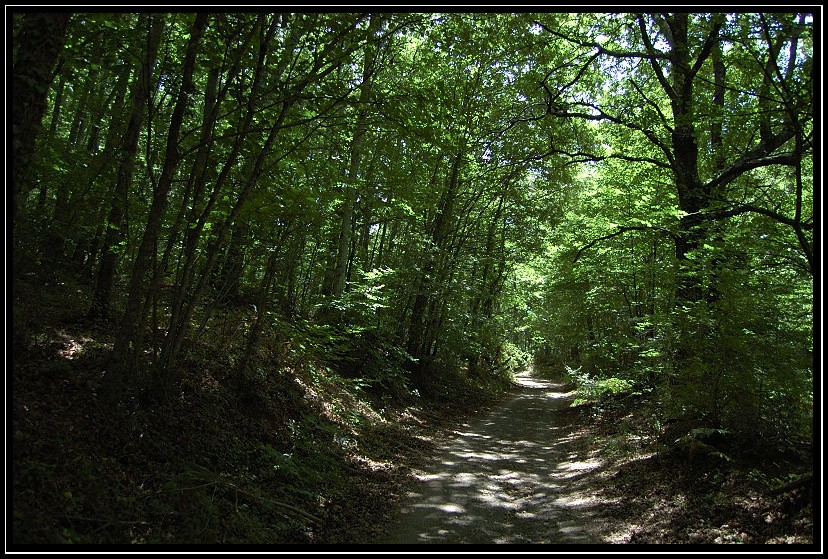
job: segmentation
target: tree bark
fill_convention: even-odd
[[[21,234],[17,217],[25,210],[27,196],[32,188],[31,169],[37,138],[42,126],[49,88],[53,80],[53,72],[65,42],[71,13],[26,13],[21,16],[23,20],[19,34],[17,56],[12,69],[12,133],[13,205],[12,227],[15,240],[14,244],[15,264],[19,264]],[[20,266],[14,265],[15,270],[19,272]]]
[[[153,198],[147,219],[147,224],[139,246],[129,285],[128,297],[113,348],[113,357],[116,363],[132,372],[136,371],[138,357],[142,351],[144,317],[141,312],[146,294],[146,277],[153,254],[157,249],[158,236],[168,201],[168,197],[174,174],[180,162],[179,142],[180,132],[192,88],[196,54],[206,25],[207,13],[201,12],[196,15],[190,34],[190,38],[182,68],[182,81],[176,101],[168,131],[164,163],[159,180],[153,193]]]
[[[362,81],[359,87],[359,97],[357,101],[358,111],[350,148],[350,161],[345,181],[344,194],[345,198],[340,216],[340,226],[331,293],[335,297],[341,296],[345,289],[350,259],[354,216],[361,165],[363,139],[367,131],[368,102],[371,94],[371,87],[375,56],[373,43],[369,40],[365,48],[363,61],[362,76]],[[377,29],[379,22],[378,14],[371,14],[369,24],[369,31]]]
[[[138,76],[131,88],[132,107],[127,127],[115,157],[118,165],[116,184],[113,191],[110,211],[108,216],[96,284],[88,316],[88,318],[111,318],[111,295],[121,242],[125,235],[125,219],[128,206],[128,195],[132,180],[140,133],[149,96],[150,84],[163,29],[163,21],[150,15],[142,14],[139,23],[139,29],[148,26],[147,43]]]

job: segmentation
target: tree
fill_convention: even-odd
[[[554,116],[612,124],[611,148],[575,150],[555,147],[547,152],[595,162],[611,160],[645,163],[655,171],[654,178],[668,173],[670,193],[662,198],[663,216],[673,213],[672,223],[627,223],[586,243],[576,254],[576,258],[599,244],[634,231],[662,232],[674,242],[676,267],[675,310],[672,322],[673,382],[683,385],[692,377],[694,389],[705,392],[700,405],[709,421],[721,421],[721,406],[730,404],[744,377],[720,375],[734,366],[734,352],[729,354],[719,321],[736,317],[723,313],[721,274],[736,251],[721,244],[740,224],[732,218],[749,213],[761,215],[790,227],[804,261],[811,262],[812,214],[802,205],[811,195],[799,169],[812,147],[811,79],[812,53],[808,46],[809,17],[804,14],[678,14],[622,14],[613,16],[609,24],[590,29],[577,16],[556,26],[538,22],[548,33],[580,48],[577,80],[559,79],[568,87],[548,89]],[[583,91],[581,77],[596,69],[622,79],[615,92],[597,96]],[[770,208],[757,200],[776,189],[758,187],[757,177],[778,175],[794,174],[793,196],[779,189],[766,198]],[[621,140],[633,149],[618,149]],[[559,67],[558,75],[572,71]],[[793,217],[780,208],[789,207]]]
[[[150,386],[157,397],[177,382],[191,352],[219,321],[238,322],[231,339],[222,339],[237,387],[251,394],[267,350],[292,331],[313,356],[344,376],[371,375],[424,388],[439,386],[448,375],[461,375],[483,384],[501,378],[524,348],[591,375],[614,376],[657,390],[675,413],[695,414],[696,422],[738,423],[739,417],[759,418],[782,398],[805,403],[812,369],[802,358],[809,344],[813,273],[813,17],[805,13],[634,13],[594,14],[382,13],[142,13],[134,14],[76,14],[63,48],[37,51],[35,25],[28,15],[15,20],[15,80],[39,66],[26,86],[50,103],[48,134],[34,134],[47,110],[25,112],[16,91],[15,174],[25,167],[37,183],[15,176],[15,236],[31,261],[79,280],[91,274],[89,319],[112,319],[116,326],[112,366],[106,379],[115,399]]]
[[[47,94],[54,77],[53,72],[65,40],[71,14],[46,12],[20,14],[15,37],[15,57],[12,72],[13,87],[12,104],[12,159],[13,177],[12,226],[15,233],[15,271],[20,272],[20,258],[23,248],[20,244],[23,234],[18,223],[18,215],[25,210],[28,196],[33,187],[30,169],[37,139],[46,107]]]
[[[151,88],[152,76],[158,49],[161,42],[164,23],[162,19],[149,15],[141,15],[138,28],[147,30],[146,46],[142,48],[143,56],[139,58],[140,66],[130,92],[131,102],[130,116],[116,156],[117,166],[117,181],[112,191],[111,203],[96,282],[89,313],[89,318],[110,317],[112,288],[119,254],[123,249],[125,219],[129,204],[129,192],[133,178],[136,154],[138,150],[141,129],[145,116]]]

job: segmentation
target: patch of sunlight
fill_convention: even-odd
[[[584,437],[586,434],[575,432],[568,435],[562,437],[558,437],[555,444],[560,444],[572,442]],[[557,428],[555,428],[549,428],[553,430]]]
[[[443,512],[455,514],[463,514],[467,512],[464,506],[452,503],[433,504],[431,503],[421,503],[413,505],[413,508],[418,509],[435,509],[439,510]]]
[[[571,397],[575,395],[575,391],[565,392],[556,392],[547,392],[544,396],[549,399],[560,399],[567,398]]]
[[[394,468],[394,464],[390,462],[380,461],[376,461],[370,458],[364,456],[354,455],[353,460],[357,462],[371,471],[385,471],[390,470]]]
[[[590,470],[600,466],[601,462],[598,460],[588,460],[586,461],[578,461],[564,462],[560,464],[557,468],[571,471],[575,470],[580,471],[586,470]]]
[[[594,503],[594,497],[576,493],[571,494],[566,494],[557,498],[554,502],[557,505],[569,507],[583,507]]]
[[[552,474],[553,477],[560,478],[567,478],[574,477],[580,473],[592,470],[600,466],[602,461],[598,460],[587,460],[585,461],[575,461],[563,462],[558,465],[557,471]]]
[[[426,482],[430,481],[441,480],[446,478],[446,474],[442,473],[437,474],[432,474],[418,473],[413,476],[420,481]]]
[[[294,382],[303,390],[305,399],[309,400],[314,401],[318,399],[318,395],[316,391],[310,386],[306,384],[303,380],[299,378],[295,378]]]
[[[517,380],[517,384],[522,387],[529,388],[545,389],[550,387],[549,383],[535,381],[533,380],[519,378],[515,380]]]
[[[616,466],[620,466],[648,459],[654,456],[656,456],[656,452],[649,452],[645,453],[637,454],[621,458],[616,461]]]
[[[520,440],[512,443],[512,444],[521,446],[526,447],[534,447],[538,446],[538,443],[533,441],[524,440]]]
[[[521,482],[524,476],[517,472],[504,469],[500,469],[497,475],[492,478],[502,481],[517,482]]]
[[[472,485],[477,483],[477,474],[464,472],[455,476],[456,481],[461,483],[465,485]]]
[[[487,453],[463,452],[461,453],[457,453],[457,456],[463,458],[473,460],[480,460],[491,461],[515,459],[519,456],[514,453]]]
[[[559,524],[559,531],[563,533],[574,534],[582,532],[583,528],[579,525],[575,523],[570,522],[569,525],[564,525],[563,523]]]
[[[70,360],[77,358],[84,351],[84,347],[87,343],[94,342],[94,340],[86,337],[82,337],[75,339],[63,330],[61,329],[55,331],[58,336],[63,340],[63,347],[59,348],[56,353],[59,357]]]
[[[463,506],[455,504],[446,504],[436,507],[445,512],[452,513],[458,513],[458,514],[467,512]]]
[[[409,407],[404,411],[400,414],[400,418],[401,422],[406,423],[413,422],[419,424],[423,424],[424,420],[417,416],[416,414],[421,412],[420,408],[414,407]]]
[[[509,510],[518,510],[522,508],[521,503],[515,502],[504,498],[500,493],[500,487],[490,485],[487,487],[485,492],[481,492],[477,499],[487,504],[487,506],[501,508]]]
[[[454,431],[455,434],[462,437],[472,438],[489,439],[492,437],[484,435],[478,433],[470,432]]]

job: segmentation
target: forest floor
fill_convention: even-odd
[[[597,513],[598,501],[593,489],[602,471],[598,448],[591,444],[589,431],[582,423],[573,423],[566,412],[576,394],[562,383],[535,378],[531,367],[515,375],[518,388],[487,412],[459,426],[452,437],[445,441],[425,469],[416,472],[417,482],[406,497],[398,519],[389,526],[387,535],[379,539],[378,543],[401,544],[434,543],[515,544],[601,543],[611,540],[611,527]]]
[[[809,544],[813,542],[812,494],[807,484],[795,484],[791,491],[769,490],[769,484],[758,468],[747,469],[737,464],[721,463],[721,458],[695,457],[695,463],[679,452],[660,449],[641,400],[599,411],[594,405],[571,406],[575,393],[566,381],[537,378],[531,368],[517,375],[517,387],[495,406],[465,422],[441,440],[437,450],[416,474],[394,520],[374,542],[393,544],[621,544],[626,543],[695,544]],[[774,467],[769,460],[759,467]]]
[[[240,390],[230,379],[233,337],[220,329],[191,341],[174,391],[162,403],[148,405],[133,393],[120,406],[107,406],[99,396],[106,375],[114,325],[82,319],[86,301],[79,286],[57,283],[15,293],[15,312],[20,313],[12,345],[10,435],[12,466],[6,490],[13,509],[6,546],[55,544],[318,544],[339,545],[385,543],[401,538],[400,515],[425,480],[457,486],[431,508],[452,518],[489,513],[492,523],[474,524],[460,541],[527,543],[670,543],[814,544],[813,483],[803,474],[814,469],[809,447],[746,453],[730,452],[727,457],[687,455],[664,442],[672,437],[643,394],[572,407],[566,379],[517,377],[522,383],[500,394],[483,390],[463,374],[445,374],[430,395],[389,399],[310,361],[298,351],[262,358],[263,373]],[[431,533],[414,527],[407,541],[442,542],[444,526]],[[225,322],[238,332],[243,315],[228,311]],[[453,495],[461,487],[470,488],[471,493]]]

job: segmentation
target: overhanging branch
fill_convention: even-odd
[[[796,155],[791,152],[776,154],[771,153],[787,141],[794,137],[796,132],[793,127],[789,127],[765,142],[760,143],[758,147],[746,153],[706,185],[709,191],[714,192],[732,182],[746,172],[758,168],[773,165],[795,165]],[[813,133],[811,133],[802,146],[802,151],[813,148]]]
[[[597,238],[580,248],[576,253],[573,262],[577,262],[580,257],[584,252],[598,243],[618,236],[630,231],[652,231],[665,234],[669,236],[675,241],[678,237],[676,233],[665,228],[653,226],[623,226],[614,232]]]
[[[787,225],[795,229],[812,231],[814,226],[812,221],[808,221],[804,222],[795,220],[775,211],[760,207],[747,204],[741,204],[725,210],[707,212],[705,215],[706,219],[718,219],[732,217],[748,213],[754,213],[766,216],[782,224]]]
[[[576,152],[572,152],[556,148],[551,148],[542,154],[528,158],[528,160],[537,160],[545,158],[551,155],[562,155],[570,158],[570,161],[564,164],[570,165],[593,162],[598,162],[610,159],[616,159],[631,162],[647,163],[668,170],[672,168],[669,165],[655,158],[630,156],[621,154],[599,155],[593,153],[580,151]]]

